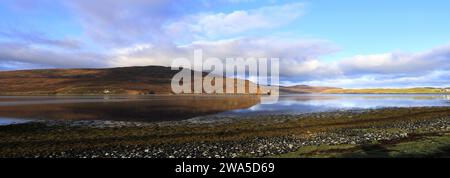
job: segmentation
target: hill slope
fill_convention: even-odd
[[[147,66],[145,67],[131,67],[100,69],[48,69],[36,70],[6,71],[0,72],[0,95],[83,95],[108,94],[127,94],[131,95],[148,94],[171,94],[171,80],[174,75],[179,72],[168,67],[154,66]],[[246,86],[255,84],[246,81]]]
[[[280,93],[289,94],[293,94],[310,93],[321,93],[327,90],[335,90],[340,89],[342,88],[328,87],[320,87],[304,85],[298,85],[294,86],[288,86],[290,87],[285,86],[281,86],[280,89]]]

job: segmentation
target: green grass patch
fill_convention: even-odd
[[[358,145],[331,145],[309,146],[305,146],[296,151],[280,155],[272,156],[276,158],[399,158],[404,157],[411,158],[418,157],[416,158],[425,157],[431,158],[436,157],[450,157],[450,134],[446,134],[441,136],[426,136],[413,140],[405,139],[404,141],[400,140],[395,143],[383,143],[375,142],[370,144]]]
[[[391,150],[391,156],[396,157],[449,157],[450,147],[450,135],[440,136],[427,137],[416,142],[412,142],[400,143],[390,148]]]

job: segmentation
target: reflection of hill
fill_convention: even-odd
[[[203,96],[170,96],[166,97],[159,97],[155,99],[148,99],[118,102],[99,102],[73,103],[55,104],[4,106],[0,106],[0,117],[18,118],[39,119],[70,120],[110,120],[133,121],[158,121],[179,120],[186,119],[198,116],[218,113],[223,112],[228,110],[248,108],[259,103],[259,97],[255,96],[228,96],[224,97],[216,96],[209,97]]]

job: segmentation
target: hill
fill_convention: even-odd
[[[295,86],[281,86],[280,89],[280,93],[287,94],[292,94],[311,93],[321,93],[327,90],[341,89],[342,88],[330,87],[321,87],[315,86],[301,85],[297,85]]]
[[[15,95],[92,95],[115,94],[135,95],[158,94],[172,94],[171,85],[171,78],[180,71],[173,70],[169,67],[153,66],[147,66],[143,67],[128,67],[114,68],[92,69],[48,69],[30,70],[8,71],[0,71],[0,95],[6,96]],[[282,94],[321,93],[348,94],[381,94],[396,93],[400,94],[429,93],[450,93],[450,88],[433,88],[429,87],[417,88],[368,89],[347,89],[332,87],[323,87],[303,85],[295,86],[280,86],[279,91]],[[271,87],[261,86],[258,89],[258,94],[267,94]],[[245,82],[247,94],[249,86],[257,85],[247,80]],[[203,72],[203,77],[207,74]],[[224,88],[226,87],[224,79]]]
[[[143,67],[128,67],[116,68],[94,69],[46,69],[34,70],[4,71],[0,72],[0,95],[87,95],[110,94],[124,94],[131,95],[154,94],[171,94],[171,78],[180,71],[173,70],[169,67],[153,66],[147,66]],[[255,84],[245,80],[247,91],[249,85],[255,85]],[[204,72],[203,76],[207,75]]]

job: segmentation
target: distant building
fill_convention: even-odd
[[[103,94],[110,94],[112,92],[110,90],[106,89],[103,91]]]

